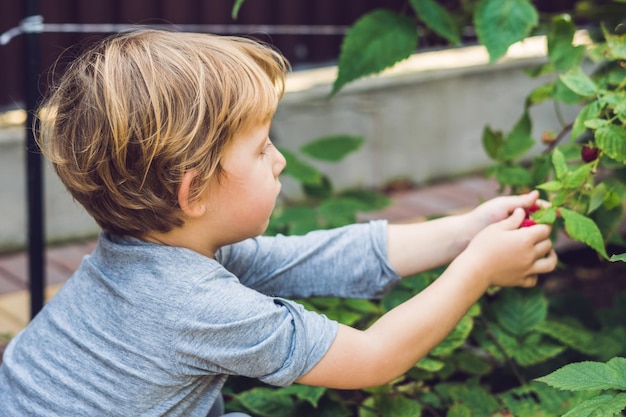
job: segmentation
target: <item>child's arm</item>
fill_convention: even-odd
[[[383,384],[403,374],[447,335],[467,311],[481,296],[489,286],[532,286],[536,284],[537,274],[551,271],[556,266],[556,259],[549,236],[551,228],[545,224],[519,229],[524,216],[523,209],[517,209],[510,217],[489,226],[475,236],[464,251],[454,260],[443,274],[425,290],[383,316],[367,330],[361,331],[340,325],[337,336],[327,353],[318,364],[298,381],[305,384],[347,389],[361,388]],[[405,260],[407,270],[412,262]],[[389,245],[398,244],[392,240]],[[408,246],[405,251],[412,252]],[[440,246],[434,242],[432,246]]]
[[[393,224],[388,226],[388,258],[391,265],[400,276],[407,276],[449,263],[464,250],[476,234],[489,225],[502,220],[509,216],[516,207],[528,208],[537,202],[538,192],[534,191],[525,195],[497,197],[480,205],[470,212],[460,215],[449,216],[434,220],[409,224]]]

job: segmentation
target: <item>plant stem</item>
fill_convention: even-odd
[[[570,132],[573,126],[573,123],[568,123],[570,124],[565,125],[560,132],[559,132],[554,141],[551,142],[544,151],[543,154],[548,154],[558,146],[559,142],[564,138],[566,134]]]

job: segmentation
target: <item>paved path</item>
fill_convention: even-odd
[[[384,218],[396,222],[409,221],[442,214],[458,212],[471,208],[483,201],[498,195],[498,186],[496,182],[479,176],[470,176],[456,180],[405,191],[397,191],[391,194],[393,203],[384,210],[362,216],[361,220]],[[27,324],[29,319],[29,295],[27,289],[27,259],[26,252],[0,256],[0,334],[15,334]],[[95,241],[87,241],[66,246],[50,248],[46,251],[46,269],[48,285],[46,295],[48,299],[54,295],[58,289],[78,266],[83,256],[91,252],[94,246]]]

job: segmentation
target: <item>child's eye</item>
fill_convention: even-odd
[[[269,142],[262,148],[261,155],[266,155],[268,151],[273,145],[271,142]]]

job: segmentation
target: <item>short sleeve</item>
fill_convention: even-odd
[[[337,333],[337,323],[320,314],[309,311],[293,301],[267,296],[243,286],[236,278],[224,270],[221,274],[207,278],[196,286],[187,303],[182,306],[177,324],[177,331],[180,336],[174,347],[181,372],[187,375],[200,375],[208,373],[238,375],[255,378],[272,385],[287,386],[309,371],[327,352]]]

